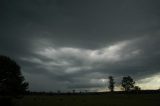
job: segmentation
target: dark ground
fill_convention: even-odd
[[[160,93],[154,94],[156,93],[137,93],[139,94],[133,93],[98,93],[92,94],[92,93],[90,94],[58,94],[48,95],[44,94],[36,95],[35,94],[24,96],[24,98],[16,100],[14,100],[15,105],[18,106],[160,106]]]

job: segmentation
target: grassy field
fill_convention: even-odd
[[[16,106],[160,106],[160,95],[158,94],[141,94],[137,95],[133,94],[132,95],[122,94],[113,94],[107,95],[104,94],[100,95],[63,95],[45,96],[26,96],[22,99],[13,101],[16,103]]]

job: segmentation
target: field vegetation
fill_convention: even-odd
[[[74,95],[51,95],[53,96],[45,95],[30,95],[23,97],[25,98],[14,100],[14,104],[17,106],[160,106],[160,100],[159,102],[160,94],[98,94],[92,95],[88,94],[82,95],[76,95],[72,94]]]

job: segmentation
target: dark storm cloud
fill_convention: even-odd
[[[131,75],[137,80],[149,77],[160,72],[160,66],[159,68],[160,58],[159,42],[160,40],[160,9],[158,0],[84,0],[0,0],[0,14],[1,12],[0,21],[0,53],[12,57],[20,64],[27,79],[30,83],[30,89],[35,90],[50,90],[80,88],[95,88],[103,85],[103,81],[110,75],[118,76]],[[42,85],[49,86],[43,89]],[[50,85],[53,81],[56,85]],[[39,81],[43,83],[38,83]]]
[[[73,44],[77,46],[84,47],[90,46],[94,48],[113,41],[117,41],[133,37],[138,36],[137,33],[142,33],[147,31],[151,31],[159,28],[159,6],[157,2],[148,0],[146,1],[126,1],[126,0],[114,2],[112,1],[105,1],[103,0],[98,2],[95,0],[91,1],[85,0],[80,1],[66,0],[62,1],[56,0],[51,1],[49,0],[30,0],[26,1],[22,0],[17,1],[12,1],[8,0],[10,1],[5,1],[4,6],[1,8],[5,9],[3,13],[3,18],[6,20],[2,22],[6,25],[6,30],[8,29],[17,34],[13,37],[17,36],[23,39],[25,38],[22,35],[35,37],[36,40],[37,37],[45,37],[52,38],[53,42],[57,44],[62,46],[66,45],[73,46]],[[63,44],[58,42],[62,40]],[[13,35],[11,31],[8,32]],[[73,40],[69,39],[72,38]]]

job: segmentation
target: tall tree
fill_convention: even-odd
[[[121,83],[123,88],[124,88],[125,91],[130,91],[131,88],[134,88],[135,81],[129,76],[125,77],[123,77],[122,82],[123,83]]]
[[[4,97],[10,98],[17,97],[18,97],[24,94],[28,87],[28,83],[24,81],[24,78],[21,73],[20,66],[13,60],[6,56],[4,56],[0,55],[0,95],[2,95],[4,101]]]
[[[115,84],[113,76],[109,76],[108,79],[109,77],[109,86],[108,87],[112,93],[114,90],[114,84]]]

